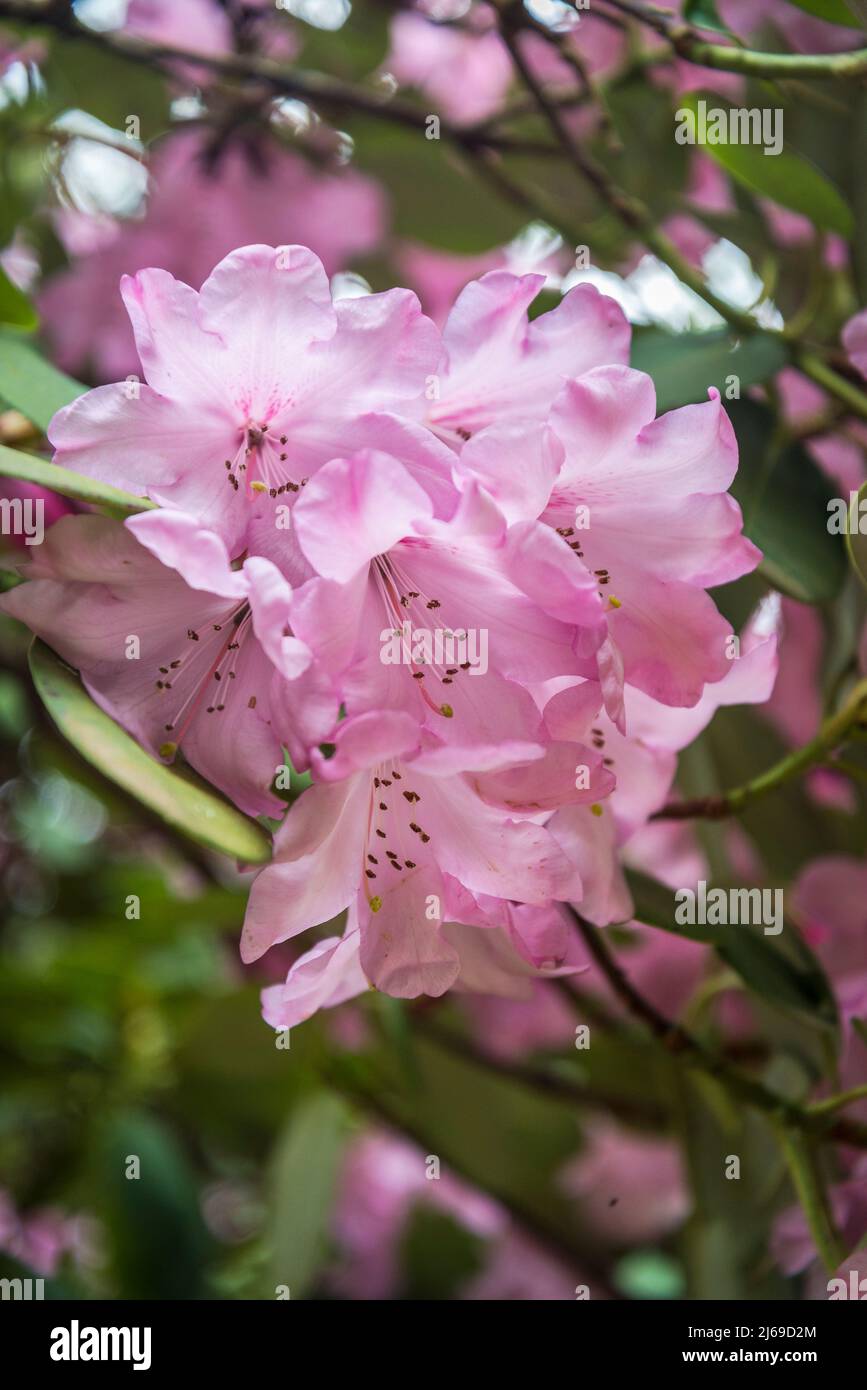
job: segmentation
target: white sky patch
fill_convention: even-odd
[[[671,269],[652,255],[646,255],[627,277],[594,268],[571,271],[562,282],[563,293],[578,283],[589,282],[619,303],[630,322],[640,325],[656,325],[674,333],[707,331],[723,326],[724,320],[701,297],[680,281]],[[726,240],[720,240],[708,251],[702,263],[708,286],[720,299],[736,308],[754,313],[758,327],[780,328],[784,320],[771,300],[758,302],[762,293],[762,283],[744,252]]]
[[[12,104],[24,105],[33,86],[41,89],[42,81],[36,66],[16,61],[9,66],[0,79],[0,111]]]
[[[147,166],[134,156],[142,154],[143,146],[84,111],[72,110],[66,112],[54,123],[56,128],[72,136],[62,155],[60,170],[65,196],[77,210],[89,215],[107,214],[118,217],[130,217],[138,211],[147,192],[148,176]]]
[[[195,93],[185,93],[173,99],[170,105],[170,112],[173,120],[181,122],[199,119],[205,115],[207,109],[199,94]]]
[[[331,32],[339,30],[345,23],[349,16],[352,8],[350,0],[278,0],[277,8],[280,8],[314,27]]]
[[[563,246],[563,237],[547,224],[537,220],[524,228],[504,249],[508,270],[517,275],[535,272],[546,274],[545,288],[553,290],[561,288],[563,281],[560,275],[544,266],[544,262],[559,252]]]
[[[309,106],[301,100],[286,97],[276,99],[272,105],[272,117],[276,123],[285,125],[297,133],[306,133],[318,122],[318,118]]]
[[[335,300],[360,298],[372,293],[372,288],[368,281],[361,275],[353,272],[337,272],[331,279],[330,284],[332,295]]]
[[[703,268],[710,289],[727,302],[737,308],[754,312],[758,323],[767,328],[782,328],[784,320],[773,302],[762,298],[764,291],[763,283],[745,252],[726,239],[721,239],[710,248],[703,259]]]
[[[74,9],[76,17],[81,23],[98,32],[105,32],[121,28],[126,20],[129,0],[75,0]]]
[[[530,15],[540,23],[557,32],[567,32],[577,26],[580,22],[580,17],[573,6],[565,3],[561,0],[524,0],[524,7]]]

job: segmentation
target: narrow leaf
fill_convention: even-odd
[[[270,840],[262,828],[213,791],[176,770],[158,763],[89,698],[77,675],[38,639],[30,648],[30,669],[36,690],[58,728],[83,757],[108,778],[160,816],[168,824],[199,843],[249,864],[265,863],[270,856]]]
[[[315,1279],[327,1254],[332,1205],[340,1160],[350,1132],[348,1111],[343,1102],[330,1092],[320,1092],[302,1103],[295,1111],[277,1146],[271,1169],[271,1208],[270,1231],[273,1246],[272,1267],[275,1287],[288,1287],[290,1299],[303,1296]]]
[[[46,431],[54,414],[89,389],[59,370],[51,364],[30,344],[10,336],[0,334],[0,396],[10,406],[17,410],[41,430]]]
[[[841,0],[788,0],[791,4],[811,15],[830,23],[850,28],[857,28],[858,0],[853,0],[850,5]],[[863,23],[864,17],[863,12],[860,16]]]
[[[864,586],[867,587],[867,482],[865,482],[851,501],[846,538],[847,551],[853,568]],[[863,532],[860,528],[862,513],[865,519],[865,528]]]
[[[9,278],[5,271],[0,267],[0,324],[27,331],[35,329],[38,324],[38,315],[29,299]]]
[[[741,391],[767,380],[787,363],[786,345],[770,334],[757,333],[733,343],[729,330],[700,333],[673,334],[660,329],[638,329],[633,337],[632,366],[652,376],[657,392],[657,409],[660,414],[682,405],[707,401],[709,387],[715,386],[724,398],[728,377],[737,375]]]
[[[837,1028],[837,1011],[833,993],[821,965],[794,928],[786,922],[780,936],[766,936],[761,927],[731,923],[718,925],[676,923],[675,913],[679,905],[673,892],[658,881],[639,873],[629,873],[628,880],[633,897],[635,920],[699,943],[712,945],[720,957],[756,993],[774,1005],[806,1015],[824,1027]]]
[[[707,141],[698,116],[700,99],[706,102],[709,130],[712,134],[711,112],[722,110],[728,122],[729,110],[717,95],[709,99],[690,94],[682,99],[683,106],[692,112],[696,140],[708,154],[740,183],[751,191],[805,216],[816,226],[850,239],[854,230],[853,214],[839,191],[819,169],[798,153],[784,148],[775,154],[766,153],[762,147],[752,143],[713,144]]]
[[[83,503],[106,508],[114,515],[126,515],[154,508],[156,504],[147,499],[136,497],[113,486],[51,463],[37,456],[25,453],[0,445],[0,475],[14,478],[37,485]]]

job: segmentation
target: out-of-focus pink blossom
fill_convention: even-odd
[[[644,1244],[660,1239],[681,1225],[689,1214],[691,1203],[682,1154],[677,1144],[669,1139],[635,1134],[613,1123],[597,1121],[588,1130],[581,1153],[561,1176],[566,1190],[579,1201],[582,1218],[604,1239],[622,1244]]]

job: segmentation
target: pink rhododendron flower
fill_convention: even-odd
[[[309,473],[354,440],[391,440],[394,422],[386,412],[419,394],[438,357],[439,337],[410,292],[401,290],[333,303],[322,263],[305,248],[257,246],[236,251],[217,266],[198,293],[160,270],[144,271],[121,285],[145,374],[145,384],[124,382],[90,391],[55,416],[50,433],[58,463],[146,494],[163,505],[183,509],[220,534],[233,557],[246,541],[254,502],[263,495],[275,504],[262,524],[273,538],[278,504],[299,490]],[[420,466],[436,471],[435,444],[415,432],[412,442]]]
[[[867,310],[862,310],[849,321],[843,332],[843,344],[853,364],[863,376],[867,377]]]
[[[552,898],[581,897],[580,877],[543,824],[514,818],[478,798],[468,774],[497,768],[497,750],[479,749],[474,756],[443,757],[443,748],[430,747],[409,714],[368,714],[344,721],[337,730],[334,758],[343,774],[340,780],[313,786],[293,805],[275,839],[275,859],[253,883],[242,938],[242,956],[250,961],[271,946],[350,908],[358,913],[361,965],[369,980],[388,993],[410,998],[420,993],[443,994],[456,980],[462,966],[451,924],[489,926],[473,894],[542,905]],[[508,763],[515,751],[498,755]]]
[[[27,538],[27,530],[29,526],[31,536],[37,536],[41,528],[47,529],[63,516],[72,513],[74,508],[67,499],[47,489],[12,478],[0,477],[0,499],[7,499],[14,505],[19,501],[22,505],[22,520],[26,523],[24,531],[10,530],[8,534],[4,531],[3,541],[7,541],[27,555],[31,548]]]
[[[846,1020],[867,1016],[867,865],[863,861],[845,856],[829,856],[812,862],[800,874],[794,888],[794,906],[797,917],[804,922],[810,944],[819,957],[833,982],[841,1011]]]
[[[519,1230],[498,1202],[444,1171],[436,1181],[428,1181],[425,1153],[409,1142],[392,1134],[373,1131],[361,1135],[348,1150],[341,1173],[332,1229],[341,1255],[331,1278],[332,1287],[342,1297],[378,1300],[399,1297],[402,1287],[401,1242],[414,1210],[427,1205],[441,1211],[478,1239],[483,1266],[455,1295],[467,1300],[573,1300],[577,1283],[588,1283],[586,1277],[551,1256]]]
[[[539,274],[515,275],[506,271],[493,271],[467,286],[459,296],[443,331],[443,357],[437,375],[437,389],[427,409],[430,427],[457,447],[487,425],[542,423],[565,382],[597,366],[629,361],[630,328],[619,306],[589,285],[576,286],[557,307],[530,322],[527,309],[544,287],[545,277]]]
[[[609,675],[603,678],[614,709],[621,677],[664,704],[695,706],[705,685],[721,680],[728,668],[725,646],[732,633],[704,589],[736,578],[754,568],[760,552],[742,536],[740,508],[726,492],[737,468],[737,450],[733,431],[714,391],[708,404],[684,407],[655,420],[655,394],[650,378],[624,367],[597,368],[566,384],[549,411],[550,427],[566,454],[558,470],[552,451],[543,461],[548,472],[497,466],[507,448],[524,451],[523,441],[496,426],[469,441],[461,452],[460,467],[482,482],[512,518],[540,515],[563,538],[564,546],[596,577],[611,639]]]
[[[511,58],[498,33],[490,27],[491,19],[483,13],[486,7],[473,7],[470,29],[461,29],[433,22],[420,13],[409,11],[396,15],[391,24],[391,49],[384,66],[399,82],[422,89],[442,115],[466,124],[481,120],[498,110],[513,79]]]
[[[169,0],[130,0],[124,26],[126,30],[144,39],[210,55],[217,55],[232,49],[232,25],[226,9],[214,0],[184,0],[183,4],[173,3]]]
[[[736,467],[735,439],[717,397],[657,419],[651,380],[628,367],[629,328],[618,306],[584,284],[531,324],[527,312],[545,277],[493,271],[461,292],[441,336],[408,290],[334,301],[321,262],[304,247],[249,246],[224,258],[198,291],[155,269],[122,283],[145,377],[92,390],[56,415],[50,431],[58,462],[146,495],[161,506],[120,524],[82,517],[48,546],[4,604],[79,668],[92,695],[153,752],[169,759],[178,751],[251,814],[282,810],[270,787],[284,754],[314,777],[278,828],[273,862],[254,881],[241,940],[244,961],[346,912],[345,926],[295,959],[284,982],[263,991],[265,1019],[283,1028],[362,993],[369,983],[401,998],[459,989],[512,1000],[531,999],[538,978],[585,968],[564,904],[577,901],[593,922],[627,921],[632,911],[619,854],[669,794],[679,749],[725,704],[768,698],[776,671],[774,635],[752,624],[734,664],[730,632],[705,590],[751,570],[759,552],[742,536],[740,510],[726,492]],[[126,658],[131,634],[150,670]]]
[[[4,1188],[0,1188],[0,1249],[43,1278],[50,1278],[56,1275],[65,1256],[70,1256],[77,1262],[90,1263],[93,1258],[92,1242],[95,1233],[92,1222],[87,1218],[71,1214],[54,1207],[42,1207],[24,1212],[19,1211],[11,1195]]]
[[[585,1147],[562,1176],[563,1187],[580,1201],[582,1215],[601,1237],[615,1242],[644,1244],[660,1239],[681,1225],[689,1214],[691,1202],[682,1155],[677,1145],[669,1139],[633,1134],[616,1125],[604,1122],[594,1122],[585,1138]]]
[[[28,567],[28,582],[3,596],[2,609],[25,622],[80,671],[91,696],[153,754],[170,760],[180,746],[189,762],[251,814],[280,812],[283,804],[269,789],[282,758],[281,741],[290,735],[277,716],[293,680],[306,672],[312,656],[302,642],[286,634],[292,590],[276,566],[263,557],[249,557],[241,570],[232,570],[220,539],[183,515],[154,511],[134,517],[125,525],[94,516],[66,518],[54,525]],[[316,710],[315,700],[302,701],[306,719]],[[300,759],[305,746],[296,739]]]

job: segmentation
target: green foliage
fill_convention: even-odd
[[[292,1299],[303,1297],[321,1268],[329,1248],[329,1223],[341,1158],[350,1132],[347,1108],[339,1098],[324,1091],[313,1096],[296,1109],[277,1143],[272,1162],[269,1231],[272,1246],[271,1267],[275,1286],[286,1286]]]
[[[250,864],[264,863],[270,856],[268,835],[253,821],[191,775],[156,762],[139,745],[91,700],[75,675],[41,642],[35,641],[31,650],[30,667],[36,690],[61,732],[90,763],[177,829],[199,843]]]
[[[121,517],[153,508],[155,504],[144,498],[138,498],[111,485],[48,462],[41,458],[0,445],[0,477],[4,476],[19,479],[53,491],[82,503],[101,508],[111,515]]]
[[[867,527],[867,483],[864,482],[851,502],[849,510],[849,527],[846,534],[846,546],[852,567],[864,586],[867,587],[867,534],[862,532],[862,526]]]
[[[827,22],[847,27],[851,29],[857,27],[859,20],[856,7],[848,4],[843,0],[788,0],[791,4],[813,16]]]
[[[645,328],[635,330],[630,365],[652,376],[657,392],[657,412],[661,414],[676,407],[707,400],[709,387],[716,387],[728,409],[727,389],[729,378],[737,376],[740,392],[766,381],[785,365],[787,358],[786,346],[775,336],[760,333],[734,342],[728,329],[704,333],[671,334],[659,329]]]
[[[676,919],[677,903],[673,891],[645,875],[632,873],[629,878],[637,920],[690,940],[713,945],[720,958],[757,994],[775,1006],[797,1011],[814,1025],[836,1029],[838,1020],[835,1000],[828,981],[817,960],[791,923],[787,923],[779,935],[764,935],[762,927],[750,925],[724,926],[679,924]]]
[[[851,236],[854,226],[852,211],[839,191],[820,170],[795,151],[786,147],[772,156],[754,144],[742,143],[713,144],[702,144],[703,150],[745,188],[807,217],[817,226],[845,237]],[[691,94],[683,99],[683,106],[696,116],[697,140],[702,134],[697,118],[699,97]],[[717,95],[704,96],[709,108],[729,110]]]
[[[148,1299],[196,1299],[205,1293],[205,1261],[209,1243],[199,1209],[198,1196],[192,1169],[176,1138],[162,1121],[142,1111],[112,1113],[99,1128],[93,1162],[97,1191],[102,1195],[97,1209],[104,1222],[113,1270],[121,1297]]]
[[[16,338],[0,334],[0,398],[22,414],[42,431],[46,431],[54,414],[82,394],[86,388],[53,366],[35,347]]]
[[[396,236],[425,243],[441,251],[469,254],[482,253],[511,240],[527,221],[526,213],[509,205],[478,178],[470,166],[441,139],[426,139],[423,129],[409,129],[369,120],[352,123],[358,168],[382,180],[389,190],[393,231]],[[455,216],[456,206],[461,208],[460,219]]]
[[[32,330],[38,325],[38,317],[33,306],[25,294],[13,284],[6,273],[0,267],[0,325],[25,330]]]

